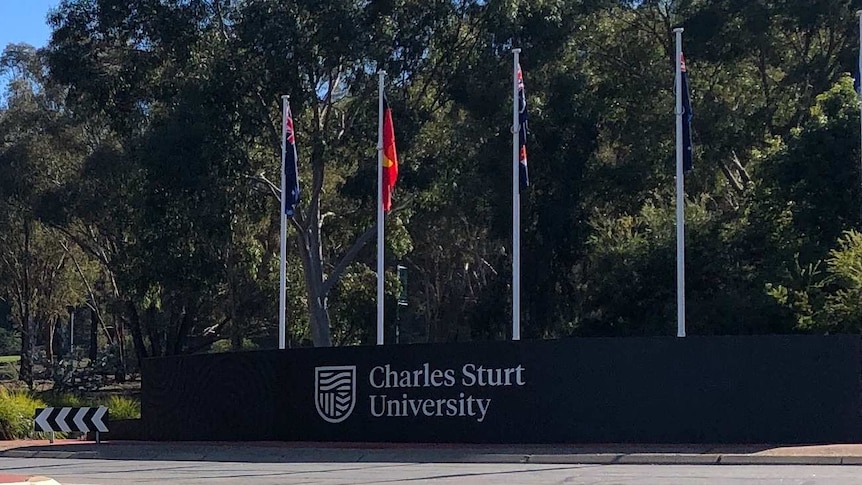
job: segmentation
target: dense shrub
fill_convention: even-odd
[[[116,395],[98,398],[94,397],[88,397],[73,393],[55,392],[51,391],[40,394],[38,397],[52,407],[87,407],[106,406],[109,410],[109,415],[110,419],[136,419],[140,418],[141,412],[141,405],[139,401],[131,397]]]
[[[0,327],[0,356],[7,355],[17,355],[21,349],[20,333],[16,331]]]
[[[118,420],[123,419],[139,419],[141,416],[141,405],[139,401],[129,397],[113,395],[103,404],[109,408],[109,418]]]
[[[46,407],[45,403],[26,392],[16,391],[10,391],[0,385],[0,439],[8,440],[24,438],[33,435],[33,417],[37,408]]]

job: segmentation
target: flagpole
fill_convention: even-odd
[[[285,209],[286,195],[286,162],[287,120],[289,105],[289,95],[282,95],[282,148],[281,181],[281,201],[279,209],[280,223],[280,257],[279,280],[280,287],[279,302],[279,349],[285,349],[286,333],[286,251],[287,229],[287,218]]]
[[[383,120],[384,116],[383,109],[384,83],[385,70],[378,73],[379,78],[378,87],[378,107],[379,111],[378,118],[378,143],[377,180],[377,281],[377,345],[383,345],[384,341],[384,224],[383,199],[382,197],[383,189],[383,174],[382,170],[383,154]]]
[[[512,178],[513,212],[512,219],[513,247],[512,272],[512,341],[520,340],[520,210],[519,187],[519,150],[520,123],[519,114],[518,81],[519,54],[521,49],[513,48],[513,102],[512,137],[513,147]]]
[[[683,158],[683,139],[682,132],[683,126],[681,69],[682,51],[682,36],[683,28],[677,28],[673,30],[675,37],[675,92],[676,98],[675,105],[676,127],[676,227],[677,249],[677,337],[686,337],[685,322],[685,308],[684,229],[684,191]]]
[[[862,9],[856,12],[859,19],[859,29],[860,41],[859,39],[858,66],[856,76],[861,79],[857,79],[857,83],[860,87],[857,96],[859,98],[860,114],[860,142],[862,142]],[[860,211],[862,211],[862,149],[860,149]]]

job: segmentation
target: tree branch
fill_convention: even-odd
[[[114,342],[104,322],[102,315],[96,303],[96,298],[91,284],[84,274],[80,265],[77,259],[71,251],[66,242],[61,240],[60,244],[63,249],[69,256],[73,262],[78,273],[86,288],[90,298],[90,302],[86,305],[94,312],[102,330],[109,342]]]
[[[360,251],[371,239],[376,233],[377,229],[377,222],[375,222],[359,236],[353,244],[341,258],[340,260],[324,281],[322,294],[327,295],[331,290],[349,264],[353,262]],[[387,220],[389,216],[399,212],[407,207],[412,203],[413,197],[405,198],[404,202],[393,208],[389,214],[383,214]]]

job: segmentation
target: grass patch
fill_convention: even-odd
[[[20,361],[20,356],[18,355],[8,355],[4,356],[0,356],[0,364],[7,363],[16,363]]]

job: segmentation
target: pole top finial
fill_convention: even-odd
[[[286,94],[281,96],[281,99],[285,100],[289,100],[290,97],[291,96]]]
[[[521,49],[519,48],[513,48],[512,50],[513,54],[517,54],[521,52]]]
[[[385,70],[381,70],[379,71],[378,72],[378,76],[382,78],[383,77],[385,77],[387,73],[386,72]]]
[[[684,28],[680,27],[676,27],[678,28],[674,28],[673,31],[675,33],[682,33],[684,30]]]
[[[856,11],[856,15],[861,18],[862,18],[862,9]]]

